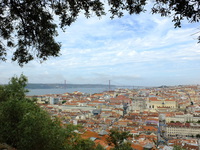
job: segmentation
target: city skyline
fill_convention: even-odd
[[[62,43],[61,54],[58,58],[50,58],[41,64],[37,59],[25,64],[22,68],[18,66],[17,62],[12,62],[9,59],[5,62],[0,62],[1,73],[0,80],[0,84],[6,84],[13,75],[19,76],[22,73],[29,78],[29,83],[63,83],[65,79],[67,83],[78,84],[106,84],[110,80],[116,84],[142,86],[179,85],[196,84],[200,84],[200,46],[197,39],[199,29],[199,25],[196,23],[188,23],[187,21],[183,21],[181,28],[174,29],[174,25],[171,18],[167,17],[161,17],[158,15],[153,15],[148,12],[137,15],[131,15],[125,14],[124,17],[111,20],[109,15],[100,17],[102,18],[100,19],[94,16],[88,19],[83,16],[79,16],[76,22],[69,27],[66,28],[66,32],[62,32],[59,28],[57,40]],[[11,58],[11,54],[9,53],[7,58]]]

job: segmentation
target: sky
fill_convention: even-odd
[[[65,32],[59,31],[59,36],[55,39],[62,43],[60,55],[58,58],[52,57],[42,63],[36,59],[21,67],[15,62],[8,60],[5,62],[0,62],[0,84],[4,84],[8,83],[10,78],[14,76],[20,76],[22,73],[28,77],[29,83],[63,83],[66,79],[66,83],[75,84],[108,84],[110,79],[111,84],[118,85],[143,86],[177,85],[200,84],[200,46],[197,39],[198,34],[196,34],[200,28],[199,24],[195,23],[191,24],[186,21],[182,22],[182,28],[175,28],[171,18],[167,17],[161,17],[147,12],[139,15],[131,15],[125,14],[124,17],[111,20],[109,15],[107,16],[102,16],[101,19],[94,16],[88,19],[83,16],[79,16],[76,22],[69,27],[67,27]]]

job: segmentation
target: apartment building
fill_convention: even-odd
[[[171,110],[172,110],[177,108],[177,102],[175,100],[171,100],[163,98],[161,99],[162,98],[153,97],[149,97],[147,101],[147,108],[151,109],[152,110],[157,110],[163,108],[167,108]]]
[[[195,136],[200,133],[200,124],[194,123],[168,123],[166,127],[166,135],[169,137],[177,136],[184,137],[191,136]]]
[[[165,118],[166,122],[169,123],[172,121],[177,122],[196,122],[200,120],[200,115],[190,114],[191,113],[185,114],[182,112],[179,113],[177,113],[172,116],[169,116]]]

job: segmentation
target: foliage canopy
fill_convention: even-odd
[[[5,143],[15,148],[23,150],[49,149],[58,149],[62,150],[66,139],[66,133],[65,129],[60,127],[60,123],[56,120],[52,120],[48,113],[40,108],[35,102],[25,97],[25,92],[27,92],[25,89],[28,80],[23,74],[19,78],[15,77],[11,78],[9,84],[0,87],[0,143]]]
[[[8,85],[0,86],[0,144],[5,143],[17,149],[24,150],[75,150],[73,149],[82,150],[96,150],[102,148],[101,146],[97,147],[94,142],[87,139],[82,139],[79,134],[75,133],[74,130],[76,130],[80,127],[72,125],[65,125],[61,126],[61,122],[57,118],[53,119],[51,117],[47,112],[39,107],[35,102],[30,99],[25,98],[25,94],[26,90],[24,89],[27,83],[27,79],[23,74],[19,77],[13,77]]]
[[[15,99],[24,99],[25,97],[26,92],[28,92],[27,88],[26,90],[25,88],[27,84],[28,79],[22,74],[19,78],[17,77],[13,77],[11,78],[9,83],[8,84],[8,85],[1,86],[0,84],[0,102],[9,100],[14,98]]]
[[[109,137],[107,139],[108,143],[113,146],[115,147],[111,150],[132,150],[131,144],[130,143],[126,141],[129,137],[132,137],[132,135],[130,135],[130,132],[124,131],[120,131],[117,129],[111,129],[110,132]]]
[[[145,7],[149,1],[147,0],[110,0],[106,1],[96,0],[49,0],[51,1],[43,0],[1,0],[0,5],[0,59],[4,61],[6,60],[7,51],[11,49],[13,50],[13,55],[12,60],[18,62],[20,66],[22,66],[37,57],[41,61],[45,61],[48,57],[53,56],[55,57],[60,55],[59,52],[62,45],[54,39],[58,36],[57,29],[57,25],[55,20],[55,16],[58,16],[59,20],[59,25],[63,30],[66,26],[70,26],[77,18],[83,12],[86,18],[90,18],[92,13],[99,17],[106,14],[105,6],[108,6],[108,10],[111,14],[111,18],[118,17],[122,17],[126,11],[130,14],[138,14],[145,11]],[[181,20],[186,19],[190,22],[199,22],[200,16],[200,0],[156,0],[151,3],[153,4],[151,9],[153,14],[159,14],[162,16],[171,16],[175,27],[181,27]],[[200,36],[199,39],[200,42]]]

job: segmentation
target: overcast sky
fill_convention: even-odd
[[[123,18],[111,20],[109,16],[105,16],[100,19],[94,17],[87,19],[81,16],[69,27],[67,27],[66,32],[59,31],[58,41],[62,42],[61,56],[57,58],[51,58],[41,64],[37,59],[29,63],[22,68],[18,66],[18,64],[9,60],[5,63],[0,61],[0,68],[1,72],[0,77],[0,84],[8,83],[9,79],[14,75],[18,76],[22,73],[28,77],[30,83],[64,83],[65,79],[67,83],[82,84],[88,83],[91,84],[107,84],[110,79],[112,84],[125,85],[146,86],[192,84],[200,84],[200,44],[197,44],[197,34],[193,34],[199,31],[199,24],[193,24],[185,22],[182,24],[182,28],[174,29],[174,26],[170,18],[162,18],[157,15],[151,15],[149,12],[144,14],[130,16],[126,14]]]

